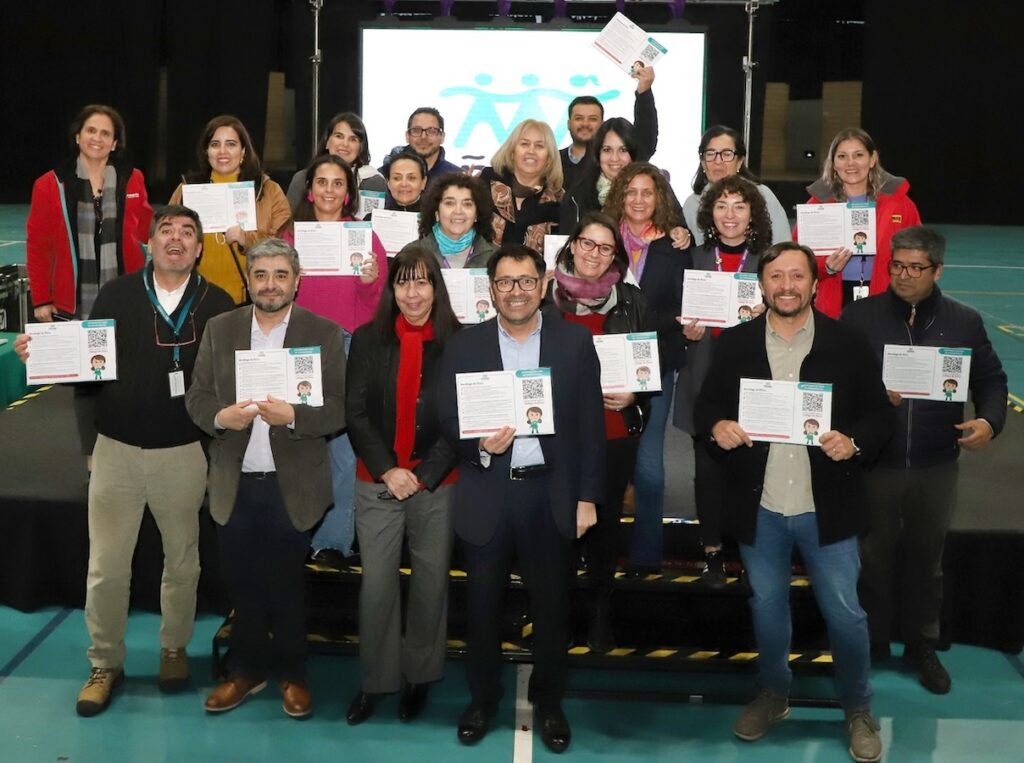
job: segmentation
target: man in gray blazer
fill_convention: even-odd
[[[202,341],[186,403],[194,422],[213,437],[209,453],[209,494],[211,514],[217,523],[224,580],[234,608],[231,636],[232,664],[229,679],[217,686],[204,703],[210,713],[229,711],[266,686],[266,677],[273,672],[281,682],[284,712],[299,719],[312,713],[312,702],[305,679],[306,644],[303,567],[312,529],[333,501],[325,438],[343,428],[345,357],[337,325],[293,304],[299,280],[299,257],[293,248],[279,239],[266,239],[247,251],[247,281],[253,305],[240,307],[210,322]],[[321,361],[322,405],[292,404],[268,394],[263,400],[237,400],[234,356],[238,350],[267,350],[318,346]],[[318,398],[315,378],[310,399]]]

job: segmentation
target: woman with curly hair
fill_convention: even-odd
[[[692,268],[731,273],[741,272],[756,273],[761,252],[773,243],[772,222],[764,197],[756,185],[738,174],[731,174],[708,186],[701,196],[696,221],[705,243],[692,252]],[[675,393],[674,425],[693,436],[695,467],[695,488],[696,504],[706,562],[701,578],[711,587],[722,587],[727,580],[720,552],[722,545],[719,523],[721,473],[705,442],[698,438],[693,422],[693,407],[711,360],[713,340],[720,330],[699,326],[696,320],[684,325],[682,333],[687,342],[686,363],[680,374]],[[764,313],[764,304],[750,305],[751,319]]]
[[[485,268],[496,247],[493,242],[493,224],[494,206],[487,187],[481,179],[462,173],[448,173],[437,178],[423,198],[420,211],[419,231],[421,238],[407,245],[402,251],[417,246],[424,247],[433,254],[442,268]]]
[[[663,391],[652,395],[650,418],[639,442],[634,478],[635,496],[635,516],[630,551],[630,571],[635,574],[645,574],[660,569],[663,556],[662,522],[665,480],[663,455],[665,431],[677,371],[685,362],[685,346],[675,319],[680,311],[683,273],[690,263],[690,251],[674,249],[668,232],[681,223],[671,201],[670,185],[656,166],[645,162],[634,162],[622,169],[610,187],[603,211],[617,221],[626,249],[630,276],[639,285],[652,315],[653,327],[658,331]]]

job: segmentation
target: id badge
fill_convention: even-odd
[[[182,397],[185,393],[184,374],[182,370],[170,371],[168,375],[170,396],[172,398]]]
[[[869,287],[865,285],[859,285],[853,287],[852,297],[854,301],[865,298],[869,296]]]

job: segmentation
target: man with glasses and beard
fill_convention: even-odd
[[[530,596],[534,667],[528,690],[543,743],[554,752],[562,752],[570,745],[570,728],[561,708],[567,665],[568,623],[573,541],[596,522],[596,504],[602,501],[604,488],[605,436],[599,364],[590,333],[583,327],[563,320],[556,314],[543,316],[539,309],[544,292],[545,260],[535,251],[517,243],[501,247],[488,262],[492,301],[499,316],[458,332],[445,347],[440,376],[439,415],[443,434],[461,456],[460,478],[456,487],[454,525],[463,545],[468,575],[468,648],[467,673],[472,700],[459,721],[458,738],[465,745],[484,738],[501,699],[500,622],[514,558]],[[553,415],[554,435],[515,437],[515,427],[506,426],[486,438],[460,440],[456,373],[550,367],[553,411],[544,410],[545,421]]]

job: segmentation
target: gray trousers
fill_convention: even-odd
[[[434,492],[422,491],[404,501],[377,499],[386,487],[357,480],[355,492],[356,524],[363,570],[359,602],[359,621],[361,688],[368,693],[387,693],[400,691],[403,676],[412,684],[428,683],[442,679],[446,644],[447,606],[452,530],[453,486],[440,486]],[[403,540],[408,537],[412,572],[410,580],[404,638],[402,632],[400,582],[400,564]]]
[[[943,596],[942,567],[944,543],[956,502],[958,474],[958,464],[954,462],[918,469],[894,469],[877,467],[865,474],[870,522],[869,531],[861,541],[862,568],[860,586],[860,601],[868,616],[871,642],[889,642],[895,619],[900,638],[906,643],[924,640],[935,641],[939,636],[939,621]]]

